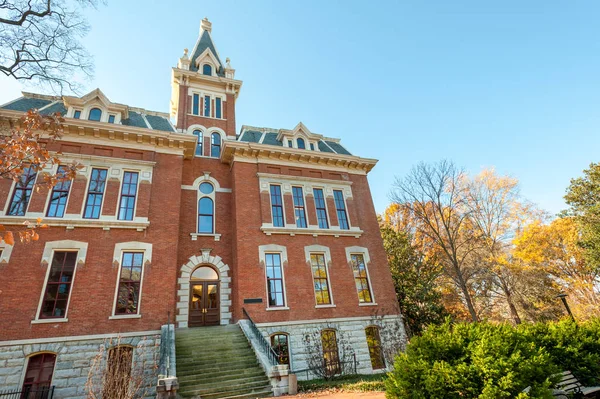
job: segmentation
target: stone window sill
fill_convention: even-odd
[[[200,117],[208,119],[218,120],[223,121],[227,121],[227,119],[225,118],[219,118],[210,116],[198,115],[192,113],[188,113],[187,115],[195,117]]]
[[[193,241],[197,241],[198,237],[214,237],[214,241],[220,241],[221,235],[222,234],[217,234],[197,233],[190,233],[191,239]]]
[[[39,319],[33,320],[32,319],[31,324],[44,324],[61,323],[68,322],[68,318],[60,318],[52,319],[54,318],[51,318],[47,319]]]
[[[379,304],[372,302],[374,303],[359,303],[359,306],[376,306]]]
[[[325,305],[317,305],[314,307],[318,309],[321,308],[334,308],[337,306],[334,304],[329,304]]]
[[[138,319],[142,317],[141,314],[135,314],[131,315],[114,315],[109,317],[109,320],[131,319]]]
[[[354,230],[330,229],[297,228],[295,227],[272,227],[263,225],[260,230],[268,236],[275,234],[284,234],[292,236],[299,235],[312,235],[313,237],[324,236],[342,237],[347,236],[358,238],[363,234],[363,231],[359,229]]]
[[[71,230],[79,227],[90,228],[102,228],[103,230],[118,229],[135,229],[138,231],[144,231],[148,227],[150,223],[147,219],[139,221],[129,221],[102,219],[91,219],[53,218],[49,218],[43,217],[42,223],[52,227],[66,227],[67,230]],[[35,221],[34,214],[30,217],[26,215],[25,217],[4,216],[0,217],[0,224],[9,225],[21,224],[26,221]]]
[[[288,307],[269,307],[271,308],[266,308],[266,311],[279,311],[290,310],[290,308]]]

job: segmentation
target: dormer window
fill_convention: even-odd
[[[292,140],[287,140],[287,146],[291,148],[293,147]]]
[[[310,143],[310,150],[314,151],[315,149],[315,147],[313,143]]]
[[[203,75],[212,76],[212,66],[209,64],[204,64],[203,67],[202,72],[203,70]]]
[[[89,113],[88,119],[92,121],[100,121],[102,116],[102,111],[98,108],[92,108]]]
[[[115,115],[109,115],[108,122],[109,123],[115,123]]]
[[[305,144],[305,143],[304,139],[300,138],[298,138],[297,141],[297,148],[300,149],[306,149]]]
[[[76,110],[75,109],[73,118],[76,119],[80,119],[81,115],[81,111],[80,110]]]

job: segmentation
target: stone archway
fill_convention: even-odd
[[[223,262],[219,256],[210,256],[211,249],[201,249],[202,255],[190,257],[188,262],[181,267],[180,277],[178,279],[177,306],[177,314],[175,319],[178,328],[184,328],[188,327],[190,288],[190,278],[191,274],[195,268],[201,265],[211,265],[218,269],[220,285],[220,321],[221,325],[230,324],[232,316],[230,309],[231,305],[231,287],[230,289],[231,278],[229,275],[229,266]]]

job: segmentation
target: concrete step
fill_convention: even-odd
[[[208,344],[204,345],[199,343],[192,345],[176,344],[176,349],[182,353],[183,357],[188,356],[194,355],[199,356],[206,355],[209,353],[229,352],[247,349],[251,347],[247,340],[239,342],[230,342],[217,345],[213,344]],[[211,350],[207,350],[208,347]]]
[[[226,383],[223,381],[206,382],[190,381],[186,382],[185,387],[185,391],[198,390],[204,393],[208,393],[220,391],[225,387],[230,388],[264,386],[269,385],[269,380],[264,374],[263,376],[242,378],[233,378],[226,381]]]
[[[243,362],[235,362],[225,363],[214,365],[210,367],[199,367],[193,364],[180,366],[178,363],[176,367],[177,375],[189,375],[189,372],[195,372],[199,374],[205,372],[211,372],[232,371],[241,370],[255,367],[259,365],[257,358]]]
[[[186,383],[189,381],[205,381],[209,382],[218,381],[225,381],[229,379],[240,377],[247,377],[264,376],[265,374],[262,368],[255,366],[257,367],[230,371],[219,371],[215,372],[211,371],[204,371],[201,373],[193,372],[193,374],[178,374],[179,383]]]
[[[219,399],[253,399],[267,397],[272,397],[273,395],[272,389],[269,386],[269,388],[263,391],[255,392],[247,394],[237,395],[223,397]]]
[[[270,385],[263,383],[252,383],[248,384],[243,384],[235,386],[228,386],[224,384],[217,388],[208,390],[200,389],[189,389],[181,387],[178,392],[181,395],[186,397],[195,396],[199,396],[203,399],[213,399],[240,395],[251,394],[257,392],[263,392],[271,389]]]
[[[243,362],[247,361],[251,359],[256,360],[256,355],[252,352],[249,353],[245,351],[243,352],[237,352],[239,353],[224,354],[220,357],[212,356],[208,358],[204,358],[200,356],[180,358],[178,355],[176,358],[177,366],[181,365],[182,366],[195,365],[202,368],[210,368],[212,364],[217,365],[230,362]]]

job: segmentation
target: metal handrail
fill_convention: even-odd
[[[4,391],[0,391],[0,398],[5,399],[52,399],[53,397],[55,386],[41,387],[36,389],[32,389],[29,386],[22,389]]]
[[[279,365],[278,356],[276,352],[274,351],[269,343],[262,334],[246,310],[242,308],[243,313],[245,317],[249,320],[251,329],[252,332],[257,339],[260,345],[264,350],[272,366]]]

